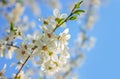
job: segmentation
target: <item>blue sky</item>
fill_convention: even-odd
[[[109,0],[109,4],[100,8],[99,15],[99,19],[96,23],[94,27],[94,29],[91,34],[91,35],[96,37],[97,41],[95,46],[90,52],[86,53],[86,59],[84,65],[78,70],[79,72],[78,74],[80,79],[120,79],[120,23],[120,0]],[[73,34],[78,32],[78,28],[77,30],[74,26],[74,24],[70,23],[68,26],[72,27],[69,29],[76,29],[69,32],[73,33],[72,34],[72,38],[77,38],[75,37],[77,36],[73,36]],[[0,59],[0,69],[1,67],[1,62],[3,65],[2,59]],[[63,2],[61,3],[64,3],[64,0],[62,0]],[[46,12],[46,16],[48,15]],[[72,41],[74,39],[71,39],[71,40]]]
[[[81,79],[120,79],[120,23],[120,0],[110,0],[108,5],[106,6],[102,6],[99,12],[99,19],[95,25],[94,32],[93,30],[93,35],[95,36],[97,40],[96,45],[89,53],[86,53],[87,57],[85,63],[81,69],[79,69],[79,74]]]

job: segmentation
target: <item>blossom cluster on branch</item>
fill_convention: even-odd
[[[73,68],[77,67],[79,65],[83,58],[83,56],[82,52],[87,49],[91,49],[94,45],[95,41],[93,37],[89,37],[87,36],[87,32],[91,26],[93,26],[91,23],[91,17],[92,13],[88,13],[94,10],[93,7],[99,0],[91,0],[89,4],[91,6],[90,7],[87,11],[85,8],[85,11],[80,9],[83,2],[84,1],[77,1],[72,8],[71,12],[68,14],[65,13],[61,14],[59,10],[61,6],[61,5],[58,0],[51,0],[49,3],[49,0],[42,0],[38,1],[30,0],[1,0],[0,3],[0,14],[4,16],[8,23],[7,26],[10,27],[6,30],[5,28],[5,33],[4,37],[0,38],[0,57],[2,58],[15,59],[19,62],[15,63],[15,62],[11,63],[10,67],[16,67],[17,71],[17,73],[12,73],[11,77],[10,78],[18,79],[32,79],[31,75],[32,76],[35,75],[39,75],[41,79],[48,78],[46,77],[52,76],[52,79],[68,79],[70,78],[75,79],[71,77],[74,74],[71,75]],[[24,15],[24,10],[25,12],[26,8],[30,8],[33,13],[36,16],[34,17],[39,16],[40,12],[39,6],[38,4],[39,2],[46,3],[50,6],[54,8],[53,12],[53,16],[50,16],[46,18],[39,17],[39,21],[43,23],[41,24],[43,25],[37,26],[37,22],[36,24],[35,21],[29,21],[29,17],[26,15]],[[69,49],[69,42],[68,42],[71,37],[69,33],[69,28],[65,27],[67,26],[66,22],[70,21],[77,20],[85,13],[83,12],[86,12],[84,25],[80,25],[80,34],[79,34],[77,39],[75,42],[73,47]],[[5,75],[7,65],[5,63],[3,67],[0,71],[0,79],[10,79]],[[60,32],[56,32],[58,28],[63,28],[64,30]],[[33,32],[32,34],[28,31],[32,30]],[[25,66],[27,69],[24,69]],[[93,24],[93,20],[92,18],[92,22]],[[30,66],[30,67],[26,67],[28,66]]]

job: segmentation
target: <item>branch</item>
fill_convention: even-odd
[[[73,15],[73,11],[77,8],[74,7],[69,15],[61,24],[57,24],[54,30],[52,31],[55,32],[55,30],[59,27],[64,23],[68,21],[68,19]]]
[[[23,68],[31,56],[34,50],[33,50],[31,54],[30,54],[22,65],[21,67],[15,76],[14,79],[18,79],[17,78],[20,72]]]
[[[21,48],[12,44],[7,44],[5,45],[17,48]]]
[[[83,10],[77,10],[79,9],[81,4],[83,1],[82,1],[78,2],[78,3],[74,5],[74,7],[69,15],[66,19],[62,18],[63,20],[60,24],[58,23],[53,31],[53,32],[60,26],[64,23],[68,21],[69,20],[75,20],[76,18],[77,17],[72,15],[75,15],[73,14],[80,15],[81,12],[86,12]]]

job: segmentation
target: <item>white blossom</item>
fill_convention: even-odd
[[[59,36],[60,44],[63,45],[67,45],[68,43],[69,38],[70,40],[70,34],[68,34],[69,30],[70,29],[65,29],[62,33],[61,32]]]
[[[6,50],[8,51],[6,55],[6,56],[8,59],[12,59],[14,52],[14,51],[16,48],[15,47],[7,46],[8,49]]]
[[[54,73],[59,71],[62,67],[63,65],[67,63],[67,59],[69,58],[69,53],[66,51],[68,50],[67,43],[68,39],[69,41],[70,35],[69,36],[68,31],[70,30],[66,29],[61,33],[58,35],[60,35],[58,38],[56,34],[51,33],[52,31],[53,30],[48,30],[48,27],[47,26],[43,26],[46,28],[43,29],[43,33],[44,32],[42,37],[38,42],[37,40],[37,44],[36,44],[38,48],[35,50],[37,50],[36,53],[38,53],[40,57],[40,60],[36,63],[41,64],[41,68],[46,74],[50,74],[51,71],[51,74],[55,74]],[[63,47],[61,50],[60,46],[63,45]]]
[[[0,57],[4,57],[5,53],[5,48],[6,48],[4,44],[0,42]]]
[[[4,75],[4,74],[6,70],[7,65],[5,63],[3,67],[1,71],[0,69],[0,79],[7,79]]]
[[[68,15],[64,13],[62,14],[61,15],[59,9],[54,9],[53,14],[55,16],[55,20],[58,21],[58,19],[63,19],[67,18]],[[65,27],[66,25],[66,23],[64,23],[60,26]]]
[[[15,78],[18,79],[32,79],[27,76],[29,75],[26,75],[24,71],[21,71],[17,77]],[[15,74],[13,74],[13,77],[15,77]]]
[[[15,51],[17,56],[16,57],[16,58],[21,60],[24,61],[25,61],[25,60],[30,54],[30,50],[26,44],[22,43],[20,47],[21,48],[16,49]]]
[[[16,6],[15,7],[10,14],[6,15],[5,16],[9,22],[18,22],[20,19],[20,17],[24,10],[24,8],[20,3],[16,3]]]

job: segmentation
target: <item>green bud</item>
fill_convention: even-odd
[[[83,1],[78,2],[76,5],[75,3],[75,8],[79,8],[81,4]]]

